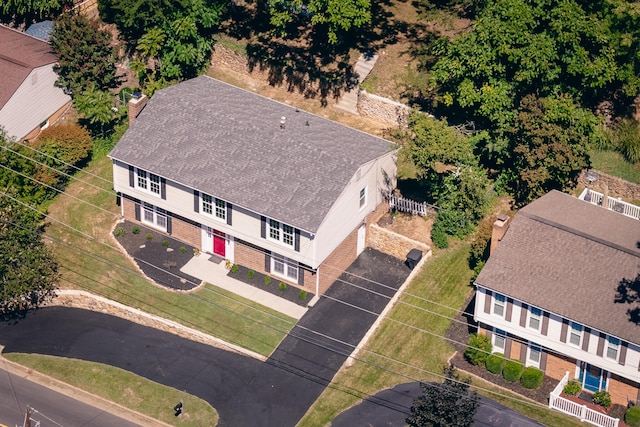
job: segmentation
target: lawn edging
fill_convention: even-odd
[[[2,356],[4,346],[0,345],[0,359],[3,363],[3,369],[12,374],[44,386],[56,392],[73,398],[86,404],[97,408],[109,413],[116,414],[121,417],[142,425],[149,426],[170,427],[170,424],[165,423],[142,413],[138,412],[72,385],[12,361]]]
[[[250,357],[264,362],[268,358],[260,354],[183,325],[177,322],[160,317],[143,311],[85,291],[75,290],[58,290],[57,295],[49,305],[53,305],[84,309],[98,312],[119,317],[144,326],[150,327],[180,336],[180,337]]]

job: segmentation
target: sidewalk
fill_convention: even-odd
[[[185,264],[180,270],[182,272],[247,299],[258,302],[262,305],[289,316],[298,320],[306,313],[308,309],[255,287],[246,284],[229,276],[229,270],[226,269],[223,260],[218,263],[208,260],[212,256],[205,253],[200,253]]]

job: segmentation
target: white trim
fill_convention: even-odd
[[[271,257],[271,266],[270,270],[273,275],[287,280],[295,282],[297,284],[299,281],[301,270],[297,261],[288,258],[278,254],[272,252]],[[295,271],[295,277],[292,275]]]
[[[166,210],[163,209],[143,201],[140,206],[140,214],[141,222],[146,224],[154,228],[162,231],[167,233],[167,217]]]
[[[161,198],[162,188],[162,181],[160,176],[152,173],[143,169],[135,167],[134,182],[134,187],[140,191],[142,191],[155,197]],[[153,183],[157,184],[158,191],[156,192],[151,189]],[[140,176],[142,171],[146,175]],[[140,184],[144,181],[144,186]],[[158,178],[156,183],[155,178]]]
[[[577,322],[569,321],[568,331],[568,335],[567,344],[580,348],[582,344],[584,335],[584,326]],[[577,344],[571,341],[572,337],[578,335],[573,333],[574,331],[579,332],[579,338]],[[575,326],[579,327],[579,330],[573,327]]]
[[[199,202],[200,212],[204,215],[215,220],[226,224],[228,215],[228,206],[227,202],[222,199],[217,198],[213,196],[203,192],[199,192]],[[225,217],[218,216],[219,207],[216,205],[220,202],[224,204],[223,212]],[[205,197],[212,199],[209,201],[207,201],[205,206]],[[208,209],[212,212],[207,212]]]
[[[540,331],[542,323],[543,315],[544,314],[542,310],[536,307],[530,306],[528,310],[527,309],[528,313],[526,327],[536,331]],[[533,321],[533,323],[537,322],[537,327],[531,325]],[[534,310],[539,312],[534,316]]]
[[[492,296],[492,306],[491,310],[492,314],[501,318],[505,318],[506,304],[506,296],[502,294],[496,293],[494,292]],[[496,310],[497,307],[500,307],[502,312],[499,314]]]
[[[507,339],[506,332],[500,329],[494,328],[492,335],[492,352],[503,354],[505,354],[506,344]],[[500,338],[502,342],[502,347],[499,347],[497,343]]]
[[[365,209],[368,203],[368,187],[366,184],[364,187],[360,189],[359,194],[359,211],[361,211]]]
[[[295,248],[295,228],[289,225],[279,221],[267,217],[265,220],[266,222],[266,239],[270,241],[279,243],[279,244],[289,248]],[[290,244],[285,241],[285,235],[290,236],[291,240]],[[285,231],[285,227],[288,227],[290,229],[290,233]],[[277,223],[277,227],[271,226]]]
[[[542,348],[540,345],[530,342],[527,347],[527,351],[526,360],[525,366],[532,366],[539,369],[542,356]],[[532,358],[532,354],[534,354],[537,353],[537,360]]]

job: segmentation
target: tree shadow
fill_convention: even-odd
[[[640,272],[635,278],[631,279],[623,278],[620,282],[616,289],[616,294],[614,298],[614,303],[631,304],[640,301]],[[627,314],[629,318],[629,321],[637,325],[640,324],[640,306],[635,306],[635,307],[627,309]],[[640,248],[640,241],[639,246]]]

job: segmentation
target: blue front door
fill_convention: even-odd
[[[583,388],[589,391],[594,392],[606,389],[607,372],[599,368],[589,364],[585,363],[582,367],[580,373],[580,380],[583,384]]]

